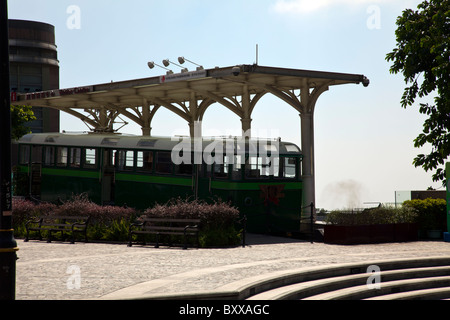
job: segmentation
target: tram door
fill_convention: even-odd
[[[196,178],[195,189],[195,195],[196,199],[207,199],[210,197],[211,193],[211,168],[212,166],[204,163],[202,164],[197,164],[195,165],[196,169],[196,173],[195,178]]]
[[[36,146],[32,148],[31,161],[29,165],[29,193],[33,198],[37,199],[41,199],[42,172],[42,152],[43,148],[40,146]]]
[[[117,150],[109,149],[103,149],[103,160],[101,180],[102,196],[101,200],[103,205],[113,204],[115,199],[115,189],[114,191],[115,183],[115,159]]]

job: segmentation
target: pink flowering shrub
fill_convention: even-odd
[[[54,210],[54,215],[67,216],[90,216],[90,224],[96,224],[107,225],[116,220],[122,220],[120,219],[130,220],[136,211],[131,208],[120,207],[116,206],[102,206],[90,201],[85,194],[73,196],[71,200],[65,202]]]
[[[239,213],[238,209],[220,200],[209,203],[199,200],[193,200],[177,198],[170,200],[167,204],[163,205],[157,204],[152,208],[148,208],[144,213],[145,215],[154,217],[181,218],[192,218],[201,219],[203,225],[218,227],[226,226],[235,222],[239,217]]]
[[[103,206],[93,203],[84,195],[75,195],[69,200],[59,205],[43,202],[38,204],[31,201],[18,198],[13,199],[13,227],[15,231],[15,236],[19,238],[24,237],[26,231],[25,226],[27,221],[43,216],[89,216],[88,239],[93,240],[120,241],[127,241],[130,222],[136,220],[137,212],[132,208],[113,206]],[[158,204],[146,210],[143,215],[155,217],[188,218],[196,218],[201,219],[199,239],[201,247],[227,246],[239,244],[240,238],[240,228],[237,224],[239,217],[238,209],[220,200],[209,203],[202,201],[177,198],[170,201],[164,205]]]
[[[44,216],[48,215],[52,213],[56,207],[56,205],[49,203],[44,203],[44,202],[37,204],[29,200],[18,198],[13,198],[13,204],[12,202],[13,212],[12,221],[14,230],[25,229],[25,223],[29,220],[35,219],[40,216]]]
[[[28,200],[18,199],[13,199],[13,226],[16,237],[23,237],[26,231],[25,226],[27,221],[43,216],[90,216],[88,231],[88,238],[92,240],[104,240],[125,241],[128,236],[128,228],[130,221],[135,216],[135,210],[131,208],[112,206],[102,206],[92,202],[84,195],[75,195],[71,200],[67,201],[60,205],[56,205],[51,203],[42,202],[38,204]]]
[[[177,198],[171,200],[165,205],[158,204],[144,211],[145,216],[168,218],[187,218],[201,219],[200,225],[201,229],[199,237],[201,246],[205,247],[214,246],[223,246],[234,245],[240,242],[240,232],[236,226],[239,217],[239,213],[238,209],[225,202],[219,200],[209,203],[199,200],[193,200]]]

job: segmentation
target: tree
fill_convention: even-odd
[[[430,143],[432,147],[430,154],[418,154],[412,162],[417,167],[422,166],[425,171],[434,171],[432,180],[445,182],[445,170],[439,167],[443,165],[450,154],[450,28],[450,0],[428,0],[418,5],[418,10],[406,9],[397,19],[396,42],[396,48],[386,56],[386,60],[394,62],[390,68],[391,74],[403,73],[406,85],[401,101],[401,106],[405,108],[414,104],[417,97],[422,98],[431,94],[435,95],[434,104],[420,103],[419,112],[428,116],[423,125],[423,131],[414,141],[414,146],[418,148]]]
[[[31,132],[30,128],[25,126],[25,124],[36,119],[32,110],[32,106],[15,106],[11,105],[11,127],[12,125],[11,134],[11,138],[17,140],[21,138],[22,136]]]

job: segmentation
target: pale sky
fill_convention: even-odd
[[[158,68],[150,70],[147,66],[148,60],[161,64],[166,57],[175,62],[180,55],[207,68],[224,67],[256,63],[256,44],[259,48],[258,64],[265,66],[360,74],[367,76],[372,81],[368,89],[359,84],[332,87],[318,99],[315,115],[316,207],[328,209],[367,206],[366,202],[394,202],[394,192],[402,190],[422,190],[432,186],[439,189],[441,184],[432,182],[431,174],[413,166],[412,161],[416,155],[428,151],[414,148],[413,140],[421,132],[424,118],[418,111],[418,104],[405,110],[400,105],[404,84],[402,75],[391,75],[385,57],[395,46],[395,19],[407,8],[416,9],[421,0],[176,0],[156,1],[152,0],[69,0],[9,0],[9,18],[45,22],[55,26],[60,66],[60,88],[67,88],[162,75],[166,71]],[[266,95],[257,105],[252,116],[252,135],[256,137],[280,136],[283,140],[293,142],[300,146],[300,117],[294,109],[274,96]],[[206,111],[203,124],[203,135],[222,135],[241,132],[241,120],[225,107],[215,104]],[[189,133],[187,122],[167,110],[159,110],[152,123],[152,135],[169,136]],[[80,120],[61,114],[61,130],[82,131],[88,129]],[[120,132],[140,134],[140,129],[131,122]]]

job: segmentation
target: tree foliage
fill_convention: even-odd
[[[11,135],[12,139],[16,139],[16,140],[20,139],[24,135],[30,133],[31,131],[29,127],[25,126],[25,124],[36,119],[32,110],[32,106],[15,106],[11,105],[11,125],[12,127],[11,131]]]
[[[401,73],[403,74],[406,85],[401,101],[401,106],[405,108],[414,104],[417,98],[422,98],[431,94],[435,96],[433,105],[426,103],[420,103],[419,112],[428,116],[423,125],[423,131],[414,141],[414,147],[419,148],[427,144],[432,146],[430,154],[419,154],[412,163],[417,167],[421,166],[427,171],[435,171],[433,175],[433,181],[445,181],[445,171],[439,167],[443,165],[450,153],[450,25],[450,0],[428,0],[418,5],[418,10],[406,9],[397,19],[396,42],[396,48],[386,56],[386,61],[393,61],[389,71],[394,74]]]

